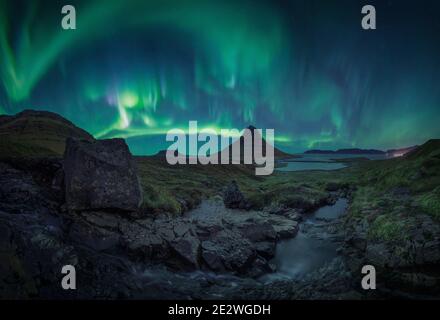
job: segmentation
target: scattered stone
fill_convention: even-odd
[[[184,263],[180,269],[185,269],[187,264],[190,270],[194,270],[195,269],[199,269],[200,265],[199,266],[200,252],[200,242],[196,237],[189,235],[179,238],[177,238],[170,243],[171,247],[183,261]]]
[[[299,229],[299,223],[296,221],[291,220],[279,221],[272,220],[274,229],[280,239],[292,238],[296,235]]]

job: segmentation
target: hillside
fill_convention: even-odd
[[[369,221],[370,226],[368,233],[372,240],[390,242],[399,241],[412,238],[411,233],[416,233],[414,227],[422,223],[416,221],[428,221],[428,216],[436,222],[440,222],[440,139],[428,141],[403,157],[386,160],[367,162],[360,164],[358,177],[356,183],[357,190],[353,195],[353,200],[350,210],[350,214],[347,218],[351,225],[359,219]]]
[[[392,159],[367,163],[362,167],[364,170],[364,178],[366,182],[377,184],[377,187],[381,190],[394,187],[405,187],[415,192],[422,191],[428,191],[440,185],[440,139],[432,139],[423,144],[404,156]]]
[[[61,156],[64,152],[66,137],[71,137],[89,140],[93,140],[92,136],[84,130],[77,127],[72,123],[64,118],[52,112],[42,111],[26,110],[14,115],[0,115],[0,157],[33,156]]]

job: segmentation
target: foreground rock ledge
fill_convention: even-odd
[[[103,209],[106,210],[113,210],[134,211],[138,210],[142,202],[142,192],[136,172],[131,154],[128,147],[123,139],[115,139],[90,141],[73,139],[70,138],[66,140],[66,147],[64,157],[65,190],[67,210],[74,211]]]

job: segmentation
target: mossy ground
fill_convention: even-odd
[[[404,231],[408,228],[406,222],[397,215],[391,214],[385,214],[377,216],[371,226],[368,232],[368,237],[373,240],[381,241],[382,240],[390,242],[393,241],[401,241],[406,239],[407,235]]]
[[[169,212],[175,214],[181,213],[186,210],[194,207],[200,203],[202,199],[217,195],[222,192],[223,188],[232,180],[236,180],[244,192],[252,193],[255,186],[259,185],[263,179],[254,175],[254,168],[242,165],[176,165],[174,166],[167,164],[165,159],[161,157],[137,157],[136,160],[137,165],[142,187],[144,191],[144,209],[154,212]]]
[[[419,204],[422,209],[431,215],[437,220],[440,221],[440,185],[433,190],[419,195],[416,200]]]
[[[253,209],[262,209],[270,205],[280,205],[290,207],[315,207],[317,203],[322,202],[328,195],[326,188],[329,183],[337,184],[345,183],[351,175],[351,170],[336,172],[311,171],[305,172],[275,173],[269,176],[255,176],[255,167],[243,165],[178,165],[172,166],[167,164],[164,158],[158,157],[137,157],[136,161],[142,186],[145,196],[143,208],[147,211],[160,212],[182,213],[186,209],[190,209],[199,204],[202,199],[221,194],[226,186],[234,179]]]
[[[411,227],[412,217],[419,214],[429,214],[436,222],[440,222],[440,140],[430,140],[418,149],[404,157],[380,161],[372,161],[359,164],[355,173],[357,190],[353,195],[353,199],[350,209],[348,218],[361,218],[369,215],[372,222],[369,232],[369,237],[377,240],[392,241],[405,239],[407,230]]]

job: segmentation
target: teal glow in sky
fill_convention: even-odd
[[[345,0],[338,1],[162,0],[106,0],[68,1],[77,9],[77,30],[62,30],[60,26],[63,1],[0,1],[0,113],[13,114],[27,108],[55,111],[99,138],[125,137],[133,153],[150,154],[167,147],[164,135],[170,128],[187,128],[188,120],[197,120],[200,128],[243,128],[251,124],[259,128],[275,128],[276,145],[287,151],[301,151],[311,148],[332,148],[353,147],[386,149],[423,143],[427,138],[440,138],[440,58],[440,20],[437,16],[440,6],[437,1],[420,1],[416,5],[403,1],[374,1],[378,15],[378,30],[364,31],[360,27],[362,2]]]

